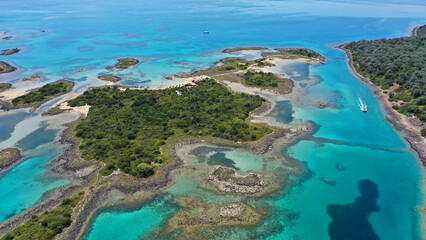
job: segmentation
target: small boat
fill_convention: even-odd
[[[367,105],[364,105],[360,106],[361,111],[363,112],[367,112]]]
[[[204,34],[209,34],[209,31],[203,31]]]

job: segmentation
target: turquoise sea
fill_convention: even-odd
[[[349,69],[344,52],[334,48],[337,44],[354,40],[401,36],[408,35],[414,26],[426,23],[426,2],[419,0],[398,1],[394,0],[352,1],[309,0],[265,1],[238,0],[234,1],[180,0],[64,1],[46,0],[12,1],[0,0],[0,37],[12,35],[12,40],[0,40],[0,49],[19,47],[23,49],[20,54],[0,57],[0,61],[9,61],[20,69],[16,72],[0,75],[0,81],[14,84],[15,88],[27,89],[63,78],[76,82],[73,93],[81,93],[89,87],[105,84],[95,76],[111,72],[126,79],[120,84],[143,86],[165,86],[173,83],[163,78],[168,75],[212,66],[213,62],[232,55],[219,53],[222,49],[235,46],[300,47],[312,48],[327,57],[326,64],[297,64],[283,67],[280,72],[293,77],[307,95],[301,99],[284,98],[273,112],[278,121],[286,123],[314,122],[318,128],[313,136],[281,151],[281,155],[298,159],[308,171],[296,184],[269,197],[251,201],[275,210],[261,225],[253,228],[239,228],[217,229],[216,239],[335,239],[339,236],[351,237],[356,232],[363,232],[365,239],[421,239],[421,219],[415,207],[423,204],[423,182],[424,168],[403,137],[385,118],[385,113],[370,89],[356,78]],[[48,191],[69,184],[69,180],[54,178],[49,175],[49,162],[64,150],[54,141],[59,130],[50,128],[48,121],[59,123],[69,121],[67,117],[42,117],[42,110],[31,113],[25,110],[0,112],[0,149],[15,146],[22,148],[25,158],[21,163],[0,176],[0,222],[5,221],[38,203]],[[207,201],[234,202],[241,199],[233,197],[221,197],[199,188],[194,179],[179,175],[174,186],[157,198],[135,210],[107,210],[97,213],[84,237],[91,240],[104,239],[141,239],[154,238],[164,222],[179,209],[170,202],[172,198],[183,195],[200,196]],[[249,153],[220,149],[212,153],[216,158],[208,161],[214,164],[229,164],[243,171],[259,171],[262,159]],[[138,57],[142,63],[128,70],[107,70],[103,67],[116,63],[114,59],[125,56]],[[319,99],[332,103],[332,107],[321,109],[313,106],[312,102]],[[19,79],[38,73],[45,77],[35,82],[23,82]],[[359,97],[368,104],[368,113],[362,113],[356,105]],[[315,85],[302,84],[304,79],[320,79]],[[335,180],[334,186],[325,183],[322,178]],[[345,167],[344,172],[335,166]],[[207,29],[211,34],[202,34]]]

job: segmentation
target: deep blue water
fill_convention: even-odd
[[[228,55],[218,53],[221,49],[234,46],[309,47],[321,53],[329,59],[325,65],[300,64],[281,70],[298,81],[308,77],[321,79],[319,83],[305,88],[306,96],[300,100],[278,106],[277,115],[283,122],[312,120],[319,127],[315,137],[341,141],[340,144],[310,141],[301,141],[284,153],[304,162],[313,175],[287,193],[273,198],[267,203],[283,212],[291,210],[298,216],[286,230],[271,232],[270,239],[327,239],[334,235],[329,225],[333,220],[328,213],[329,206],[338,206],[339,222],[352,231],[358,230],[346,223],[352,216],[348,206],[366,206],[371,203],[355,200],[361,195],[357,184],[363,179],[377,184],[379,194],[376,200],[378,211],[370,211],[366,221],[380,239],[419,239],[421,219],[413,209],[423,201],[420,186],[423,170],[418,160],[400,134],[386,121],[379,103],[368,87],[356,79],[348,68],[345,53],[332,47],[346,41],[408,35],[411,27],[425,22],[426,5],[423,1],[413,0],[401,2],[396,0],[376,1],[209,1],[203,0],[182,1],[160,0],[155,2],[130,0],[116,1],[63,1],[42,0],[38,1],[15,1],[11,4],[3,4],[0,13],[0,31],[10,31],[4,35],[13,35],[12,40],[0,40],[0,48],[22,47],[24,52],[10,56],[0,56],[0,60],[9,61],[19,67],[18,72],[0,75],[0,82],[12,82],[19,88],[33,83],[18,80],[35,73],[44,74],[46,83],[65,77],[76,82],[75,90],[78,94],[91,86],[103,84],[95,78],[99,74],[113,73],[124,77],[123,84],[161,86],[173,84],[162,77],[178,72],[192,71],[200,67],[210,67],[211,63]],[[40,126],[20,142],[33,155],[12,170],[0,176],[1,211],[0,219],[4,220],[35,204],[46,191],[66,184],[66,180],[40,179],[50,167],[44,164],[62,151],[49,151],[55,132]],[[162,209],[163,203],[155,202],[133,212],[115,212],[107,211],[96,218],[86,239],[122,239],[136,238],[160,226],[171,212]],[[0,141],[8,140],[15,126],[31,114],[19,112],[15,114],[0,114]],[[137,67],[126,70],[104,70],[105,66],[114,64],[115,58],[124,56],[140,57],[142,61]],[[311,104],[318,99],[333,102],[333,108],[319,109]],[[367,114],[360,112],[356,103],[360,97],[370,106]],[[114,230],[114,226],[124,234],[96,237],[98,233]],[[335,180],[337,185],[331,186],[321,181],[321,177]],[[288,219],[277,218],[274,223],[285,226]],[[346,171],[335,170],[336,163],[345,167]],[[117,223],[133,225],[128,228],[118,227]],[[238,238],[240,231],[228,238]],[[152,219],[148,226],[143,220]],[[79,67],[89,70],[79,72]],[[208,29],[210,34],[201,34]],[[13,202],[13,206],[3,205]]]

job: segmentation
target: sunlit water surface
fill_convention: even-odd
[[[163,86],[173,84],[163,77],[178,72],[189,72],[201,67],[211,67],[213,62],[229,55],[219,53],[222,48],[235,46],[302,47],[312,48],[329,58],[325,65],[299,63],[282,67],[280,72],[293,78],[305,92],[304,98],[283,100],[271,114],[283,123],[298,123],[310,120],[317,124],[316,139],[302,141],[281,152],[303,162],[309,171],[302,181],[287,192],[282,191],[267,199],[258,200],[276,210],[262,225],[254,228],[235,228],[218,231],[217,237],[224,239],[243,239],[250,236],[273,239],[325,239],[359,229],[351,221],[366,221],[373,232],[382,239],[419,239],[420,219],[414,208],[422,203],[422,193],[420,186],[423,170],[416,156],[395,129],[386,121],[379,103],[367,86],[357,80],[348,69],[344,53],[331,47],[346,41],[408,35],[411,27],[425,22],[426,6],[423,1],[346,1],[173,1],[169,0],[151,1],[64,1],[43,0],[39,1],[16,1],[11,4],[2,4],[0,15],[0,30],[14,37],[10,40],[0,40],[0,49],[19,47],[23,49],[22,53],[10,56],[0,56],[0,60],[9,61],[20,68],[17,72],[0,75],[0,82],[13,83],[16,88],[29,88],[63,78],[70,79],[76,83],[73,93],[81,93],[89,87],[105,84],[95,77],[99,74],[112,73],[124,77],[123,85]],[[14,111],[0,114],[0,139],[2,148],[15,145],[23,149],[26,160],[0,176],[0,220],[4,221],[36,204],[48,190],[68,184],[68,180],[49,177],[47,163],[62,152],[61,148],[52,144],[57,131],[48,128],[40,112]],[[221,197],[199,188],[193,179],[177,176],[174,184],[165,194],[133,211],[106,211],[96,214],[85,239],[126,239],[149,238],[178,208],[169,204],[171,196],[182,194],[201,196],[212,201],[225,202],[239,201],[237,196]],[[242,171],[262,171],[258,157],[242,152],[228,150],[213,153],[209,163],[231,166]],[[114,64],[115,58],[124,56],[138,57],[142,61],[138,66],[125,70],[105,70],[105,66]],[[368,218],[351,215],[347,209],[360,206],[356,199],[360,197],[380,209],[369,212]],[[344,233],[336,232],[336,228],[328,228],[333,212],[326,209],[339,209],[341,217],[337,224]],[[44,75],[45,79],[32,83],[19,80],[36,73]],[[368,103],[369,111],[363,114],[356,105],[359,97]],[[330,108],[319,109],[313,104],[317,99],[331,102]],[[327,185],[321,178],[333,179],[335,186]],[[254,58],[257,54],[243,53],[243,57]],[[318,79],[317,84],[306,84],[309,79]],[[209,30],[211,34],[202,34],[203,30]],[[344,172],[335,166],[345,167]]]

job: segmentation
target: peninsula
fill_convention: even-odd
[[[51,83],[45,85],[40,88],[32,90],[25,94],[21,96],[15,98],[10,101],[4,100],[6,101],[0,101],[0,104],[3,109],[13,109],[31,107],[29,108],[35,109],[44,103],[54,98],[66,93],[70,91],[74,85],[74,83],[70,81],[64,80],[61,80]]]
[[[424,84],[426,79],[426,71],[424,67],[424,57],[426,54],[426,25],[414,28],[410,37],[402,37],[398,38],[351,42],[338,47],[345,51],[350,59],[349,63],[354,72],[358,74],[359,78],[366,82],[376,90],[375,93],[380,96],[386,108],[393,118],[389,120],[399,129],[406,129],[411,133],[411,137],[407,139],[418,153],[424,164],[426,164],[426,129],[423,122],[426,121],[426,93]]]

